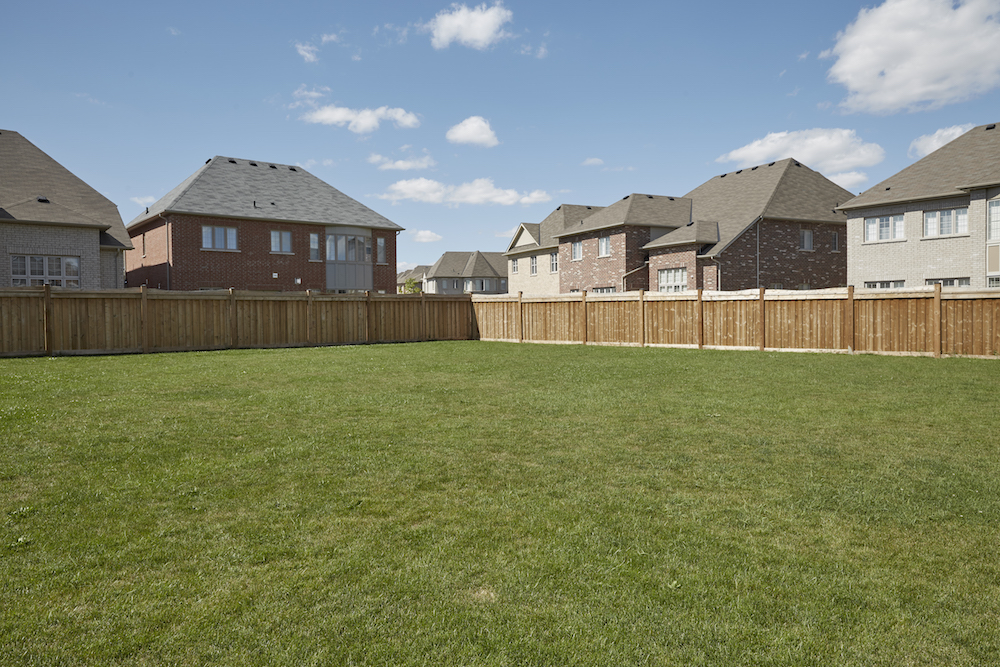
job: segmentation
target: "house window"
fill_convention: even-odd
[[[537,256],[531,256],[529,262],[529,272],[531,276],[537,275]]]
[[[924,236],[929,237],[968,233],[968,208],[957,208],[924,212]]]
[[[1000,277],[988,277],[988,287],[992,288],[996,288],[1000,287]]]
[[[376,258],[377,264],[385,264],[387,263],[385,238],[380,237],[376,239],[377,260]]]
[[[485,279],[483,282],[483,290],[486,291],[491,291],[492,289],[492,281],[489,279]]]
[[[610,236],[603,236],[598,239],[598,257],[608,257],[611,255],[610,242]]]
[[[321,259],[320,235],[317,233],[311,233],[309,237],[310,243],[310,261],[320,261]]]
[[[280,253],[291,254],[291,231],[271,231],[271,253]]]
[[[517,274],[518,272],[518,258],[517,260],[516,258],[511,260],[511,273],[513,274]]]
[[[326,257],[327,261],[365,262],[371,264],[372,254],[371,238],[358,235],[328,234],[327,239]]]
[[[988,207],[988,229],[987,238],[991,241],[1000,241],[1000,200],[995,201],[990,201]]]
[[[832,232],[831,247],[833,252],[840,252],[839,243],[839,232],[834,231],[836,232]]]
[[[80,288],[80,257],[75,257],[11,255],[11,273],[13,286],[39,286],[47,284],[56,287]]]
[[[452,289],[457,290],[460,288],[460,280],[458,279],[454,279]]]
[[[558,254],[558,252],[550,253],[550,273],[554,273],[558,272]]]
[[[940,284],[944,287],[955,287],[970,286],[971,282],[970,278],[966,277],[964,278],[932,279],[926,279],[924,284],[929,285]]]
[[[813,231],[810,229],[800,229],[800,243],[799,250],[812,251],[813,249]]]
[[[601,287],[593,288],[591,291],[598,294],[605,293],[615,293],[617,289],[613,286],[609,287]]]
[[[905,281],[903,280],[895,280],[893,281],[869,281],[864,283],[865,288],[870,289],[886,289],[903,288]]]
[[[900,215],[874,217],[865,219],[865,242],[869,242],[902,239],[904,238],[904,215]]]
[[[505,279],[500,279],[499,284],[499,291],[502,292],[506,292],[507,290],[507,280]]]
[[[237,239],[237,232],[236,228],[219,227],[211,226],[202,226],[202,249],[225,250],[238,250]]]
[[[571,257],[572,261],[578,261],[582,259],[582,241],[574,241],[571,245]]]
[[[687,286],[687,276],[685,266],[680,268],[660,269],[658,272],[658,291],[663,292],[682,292],[686,290]]]
[[[142,235],[141,241],[142,247],[142,257],[146,257],[146,234],[145,231]]]

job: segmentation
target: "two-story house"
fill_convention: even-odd
[[[424,273],[423,288],[426,294],[463,294],[467,293],[488,294],[502,294],[507,292],[506,260],[501,252],[446,252]]]
[[[916,287],[937,283],[947,286],[967,286],[975,288],[1000,288],[1000,131],[994,123],[975,128],[840,206],[848,215],[847,229],[849,246],[848,283],[861,288],[891,288]]]
[[[372,290],[394,294],[396,290],[396,234],[403,228],[297,166],[216,156],[126,225],[134,247],[126,255],[128,285],[177,290],[191,290],[224,288],[297,291],[309,289],[342,292]]]
[[[558,207],[539,223],[520,223],[505,253],[509,280],[509,292],[514,293],[520,292],[531,295],[551,295],[560,293],[559,250],[559,241],[555,236],[604,208],[602,207],[564,204]]]

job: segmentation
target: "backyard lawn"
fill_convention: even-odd
[[[0,361],[0,664],[17,665],[1000,665],[1000,364],[983,360],[449,342],[395,345]]]

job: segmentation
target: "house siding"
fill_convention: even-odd
[[[641,267],[646,260],[647,254],[642,248],[650,239],[650,231],[648,227],[625,226],[606,230],[602,230],[560,239],[559,253],[560,283],[560,292],[589,291],[595,288],[614,287],[616,291],[623,291],[623,278],[628,272]],[[626,279],[625,290],[649,289],[649,271],[639,271]],[[598,239],[604,236],[610,236],[610,257],[598,257]],[[570,260],[573,241],[582,241],[582,259],[577,261]]]
[[[508,293],[522,292],[526,295],[552,295],[560,293],[560,277],[565,265],[569,260],[569,255],[563,253],[562,247],[536,251],[517,256],[518,262],[518,272],[514,274],[512,266],[512,257],[508,257]],[[554,273],[550,271],[550,255],[553,251],[558,253],[559,270]],[[536,256],[538,271],[536,275],[530,275],[530,256]]]
[[[11,255],[71,256],[80,258],[80,284],[82,290],[94,290],[114,288],[121,286],[113,282],[105,284],[104,270],[99,243],[100,231],[96,228],[77,227],[54,225],[8,224],[0,224],[0,250],[3,254],[0,259],[3,263],[0,272],[0,287],[12,287],[11,264]]]

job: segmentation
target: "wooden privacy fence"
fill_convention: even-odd
[[[588,294],[584,292],[558,296],[528,297],[518,295],[474,296],[472,300],[481,340],[713,348],[867,352],[888,354],[994,356],[1000,352],[1000,293],[958,289],[943,292],[940,285],[924,288],[892,290],[858,290],[847,288],[809,291],[765,290],[718,292]]]
[[[297,293],[269,293],[230,291],[175,292],[137,288],[101,291],[52,290],[48,287],[0,290],[0,356],[14,356],[150,352],[333,345],[340,344],[434,340],[465,340],[478,338],[469,296],[408,295]]]

